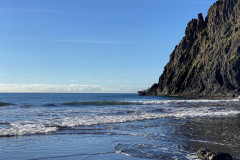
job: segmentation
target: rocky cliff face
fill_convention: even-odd
[[[168,95],[191,96],[217,96],[230,97],[239,96],[240,92],[240,0],[219,0],[211,6],[205,19],[203,18],[202,14],[198,14],[198,19],[192,19],[188,24],[184,36],[179,45],[176,46],[170,57],[169,63],[165,66],[164,71],[160,77],[158,83],[153,85],[148,91],[146,95]]]

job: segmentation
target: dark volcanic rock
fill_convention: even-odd
[[[201,159],[205,159],[203,160],[208,159],[209,155],[210,156],[214,154],[208,149],[206,148],[202,148],[198,151],[197,152],[197,156]]]
[[[210,160],[232,160],[233,159],[231,155],[227,153],[219,153],[215,154],[214,156],[212,156]]]
[[[160,77],[158,83],[153,85],[148,91],[146,95],[168,95],[191,96],[217,96],[230,97],[239,96],[240,92],[240,1],[236,0],[219,0],[209,8],[208,14],[204,21],[202,14],[198,14],[198,19],[194,19],[189,22],[185,31],[185,35],[179,44],[175,48],[170,57],[169,63],[165,66],[164,71]]]
[[[233,159],[231,155],[227,153],[214,153],[209,150],[210,149],[205,148],[201,148],[198,152],[197,150],[197,155],[200,159],[207,160],[231,160]]]

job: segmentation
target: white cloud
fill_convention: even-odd
[[[137,87],[107,87],[99,85],[81,85],[77,84],[65,85],[43,84],[0,84],[0,92],[28,92],[45,93],[43,92],[50,93],[48,92],[55,93],[136,93],[139,88]]]

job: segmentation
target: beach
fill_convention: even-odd
[[[236,159],[240,159],[240,147],[239,143],[240,139],[240,100],[236,98],[234,99],[203,99],[175,97],[162,97],[158,96],[146,97],[142,97],[135,94],[83,94],[49,93],[1,93],[0,96],[1,105],[0,110],[0,159],[40,159],[55,159],[59,160],[68,159],[83,159],[93,160],[97,159],[112,160],[117,160],[166,159],[192,160],[197,159],[196,151],[203,147],[206,147],[216,152],[228,152]]]

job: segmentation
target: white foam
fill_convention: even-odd
[[[205,117],[219,117],[232,116],[240,114],[240,110],[232,109],[230,108],[220,109],[216,107],[214,108],[210,108],[206,107],[202,108],[187,108],[181,107],[183,108],[174,108],[170,111],[163,113],[154,113],[142,112],[141,114],[121,115],[115,115],[97,116],[93,116],[73,117],[67,117],[59,121],[56,125],[65,127],[66,126],[71,127],[78,126],[91,125],[104,124],[117,123],[121,123],[135,121],[147,120],[154,119],[170,117],[182,118]]]
[[[191,139],[190,141],[194,142],[207,143],[219,145],[226,146],[224,145],[226,144],[222,143],[211,141],[197,140]]]
[[[44,125],[40,123],[41,124],[32,124],[32,122],[14,122],[16,123],[11,123],[11,128],[0,128],[0,136],[20,136],[24,135],[41,134],[45,134],[56,131],[58,129],[55,127],[47,127]]]
[[[197,155],[195,154],[197,153],[190,153],[192,154],[187,154],[186,158],[189,160],[202,160],[200,159],[199,159]]]
[[[63,127],[67,127],[84,126],[104,124],[117,123],[122,123],[136,121],[156,119],[169,117],[178,118],[183,118],[206,117],[220,117],[235,116],[240,114],[240,110],[238,109],[227,107],[224,108],[214,107],[169,107],[161,112],[150,112],[153,110],[144,109],[140,108],[131,114],[119,115],[114,115],[114,113],[111,115],[96,115],[76,116],[72,116],[64,117],[56,119],[49,119],[47,120],[14,122],[10,123],[9,128],[0,128],[0,136],[15,136],[20,135],[41,134],[45,134],[57,131],[59,128],[55,126]]]
[[[217,100],[205,99],[201,99],[185,100],[160,100],[144,101],[130,101],[130,103],[136,104],[153,105],[170,104],[179,104],[188,103],[192,104],[193,103],[197,104],[202,103],[209,103],[207,104],[215,103],[219,104],[226,103],[231,103],[240,102],[240,99],[238,98],[234,98],[236,99],[221,99]]]

